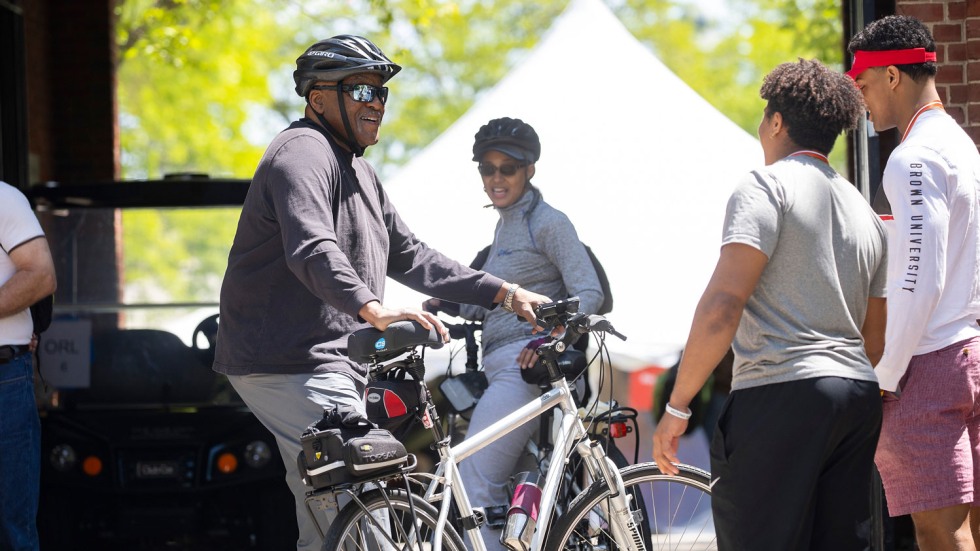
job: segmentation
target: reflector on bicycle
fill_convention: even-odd
[[[629,428],[625,422],[614,422],[609,425],[609,436],[615,439],[621,438],[626,436],[629,432]]]

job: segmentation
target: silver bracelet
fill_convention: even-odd
[[[677,409],[671,406],[669,402],[666,405],[666,413],[683,420],[687,420],[691,418],[692,414],[689,408],[686,412]]]
[[[515,283],[510,285],[502,304],[503,309],[509,312],[514,312],[513,305],[513,299],[515,294],[519,287],[520,286]]]

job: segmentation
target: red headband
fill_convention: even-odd
[[[927,52],[924,48],[911,48],[913,49],[870,51],[859,50],[855,52],[852,68],[846,74],[854,79],[865,70],[874,67],[913,64],[936,61],[936,52]]]

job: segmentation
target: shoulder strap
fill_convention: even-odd
[[[603,302],[598,309],[597,314],[604,315],[612,311],[613,307],[613,297],[609,280],[607,275],[602,265],[590,247],[583,244],[597,274],[604,297]]]
[[[479,251],[474,259],[469,266],[476,270],[481,270],[486,263],[488,259],[491,245],[489,245]]]

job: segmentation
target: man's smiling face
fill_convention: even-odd
[[[385,105],[377,95],[369,102],[360,102],[353,99],[350,93],[342,92],[343,106],[346,112],[356,143],[365,148],[375,144],[379,141],[381,123],[384,115]],[[342,135],[347,134],[338,106],[336,90],[317,90],[322,95],[323,114],[325,118],[335,131]],[[369,84],[378,87],[382,86],[382,76],[372,73],[361,73],[350,76],[343,81],[343,85]],[[319,83],[334,86],[337,82]]]

